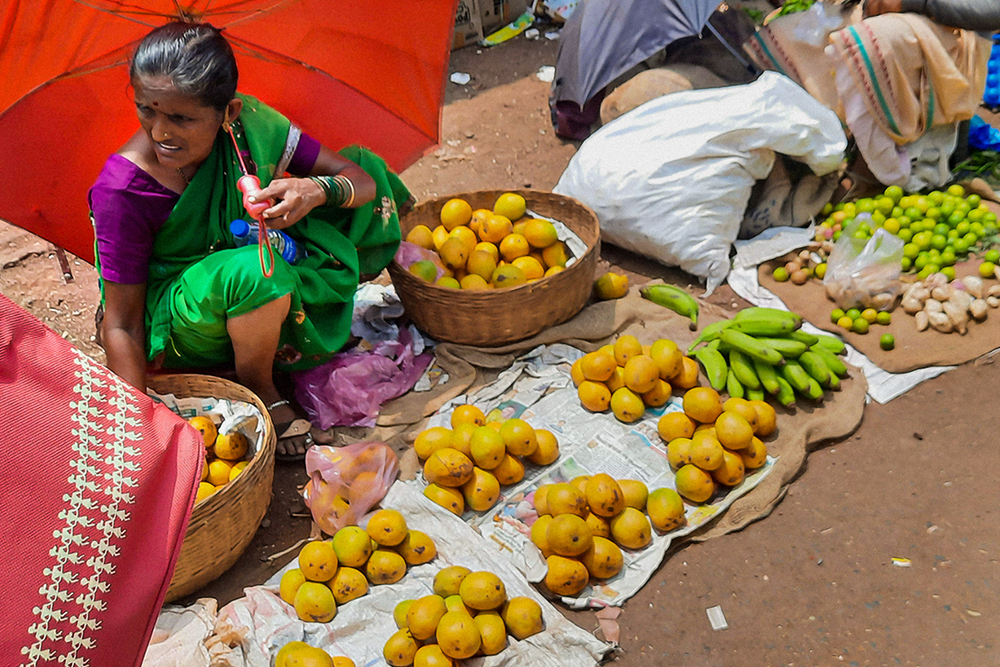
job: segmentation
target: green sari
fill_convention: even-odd
[[[286,231],[308,254],[290,267],[276,252],[274,277],[253,276],[253,280],[276,282],[260,284],[257,301],[241,301],[210,292],[225,284],[229,254],[246,259],[255,248],[238,249],[228,226],[233,219],[248,218],[236,183],[242,172],[229,135],[220,130],[211,154],[200,167],[155,238],[149,266],[146,307],[147,352],[149,361],[164,353],[164,366],[179,367],[232,363],[232,346],[191,352],[190,336],[187,345],[178,345],[178,317],[183,316],[188,325],[225,333],[225,318],[242,314],[284,294],[291,293],[290,313],[282,327],[276,365],[283,370],[304,370],[325,362],[344,345],[350,334],[354,296],[361,274],[378,273],[391,261],[401,241],[397,210],[411,195],[382,159],[366,149],[351,146],[340,153],[357,164],[376,181],[376,199],[354,210],[319,206]],[[282,115],[250,96],[240,95],[245,103],[234,130],[242,152],[249,151],[263,187],[280,174],[274,174],[285,148],[291,122]],[[185,289],[202,290],[202,294],[183,294]]]

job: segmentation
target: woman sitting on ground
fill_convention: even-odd
[[[306,135],[275,110],[253,98],[236,92],[238,72],[232,49],[219,30],[207,24],[171,23],[151,31],[139,44],[131,61],[130,78],[141,128],[106,163],[89,194],[104,308],[102,336],[109,368],[135,387],[146,390],[147,363],[168,368],[205,368],[234,363],[237,377],[267,405],[279,437],[278,456],[301,458],[311,441],[306,420],[296,420],[294,411],[274,387],[273,370],[302,370],[324,363],[349,340],[354,294],[361,274],[379,273],[392,258],[401,240],[396,207],[409,201],[409,192],[378,156],[354,146],[336,154]],[[275,252],[271,277],[264,277],[256,244],[238,247],[229,225],[235,219],[248,219],[237,184],[242,171],[234,143],[263,186],[256,201],[275,201],[262,214],[269,228],[285,230],[307,254],[291,265]]]

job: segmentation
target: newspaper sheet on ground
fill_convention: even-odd
[[[382,653],[385,642],[397,629],[393,617],[394,608],[399,602],[432,594],[433,576],[449,565],[462,565],[473,571],[484,570],[497,574],[504,583],[508,597],[526,596],[536,600],[542,607],[545,630],[520,642],[509,636],[507,648],[497,655],[463,660],[461,664],[473,667],[511,667],[525,665],[536,667],[585,667],[596,665],[612,647],[570,622],[534,589],[508,560],[499,557],[480,535],[463,521],[429,501],[413,486],[397,481],[381,502],[381,506],[398,510],[404,515],[409,528],[422,531],[433,538],[438,551],[437,557],[429,563],[409,568],[405,576],[396,584],[371,586],[367,594],[340,606],[334,619],[328,623],[307,623],[298,619],[292,607],[280,599],[278,591],[281,575],[298,565],[296,558],[261,586],[246,588],[244,597],[234,601],[220,611],[219,616],[237,626],[250,628],[243,645],[247,667],[271,667],[271,657],[289,641],[305,641],[330,653],[350,657],[359,667],[386,666]]]
[[[592,413],[582,408],[570,375],[570,364],[585,353],[569,345],[559,344],[538,347],[520,358],[494,382],[468,397],[462,395],[446,404],[430,419],[429,426],[448,426],[454,406],[472,403],[487,413],[500,408],[505,418],[520,417],[535,427],[549,429],[559,441],[560,458],[550,466],[536,466],[526,462],[525,477],[520,483],[502,488],[497,506],[485,513],[467,510],[462,518],[479,529],[495,552],[504,554],[532,583],[543,579],[548,569],[540,551],[530,540],[530,529],[537,517],[532,505],[534,489],[543,484],[566,481],[578,476],[604,472],[617,479],[634,479],[644,482],[649,489],[675,488],[674,475],[667,461],[665,445],[657,433],[657,422],[665,412],[682,410],[679,396],[674,396],[666,406],[647,410],[643,418],[632,424],[621,423],[610,413]],[[624,565],[621,573],[608,581],[594,581],[576,597],[561,597],[564,603],[576,609],[621,605],[645,584],[661,563],[673,539],[687,535],[721,513],[737,499],[752,489],[770,472],[776,459],[769,456],[766,465],[748,475],[739,486],[729,489],[723,488],[705,505],[686,504],[686,525],[662,535],[654,530],[651,544],[640,551],[623,550]],[[422,491],[427,483],[420,474],[409,483]]]
[[[248,461],[263,445],[264,423],[260,411],[251,403],[211,397],[189,397],[179,398],[172,394],[161,395],[149,389],[148,394],[154,400],[163,404],[176,414],[186,420],[199,415],[209,416],[216,425],[218,432],[223,435],[237,430],[248,440]]]

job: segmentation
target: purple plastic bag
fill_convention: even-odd
[[[403,240],[394,258],[404,269],[409,270],[410,265],[418,261],[425,260],[431,260],[437,267],[437,273],[436,280],[445,275],[445,270],[440,256],[434,252],[412,243]]]
[[[329,362],[313,369],[293,374],[296,398],[308,414],[311,422],[324,430],[334,426],[374,426],[380,406],[386,401],[404,394],[414,386],[430,363],[433,355],[427,352],[414,356],[412,335],[408,329],[400,327],[398,341],[379,342],[372,351],[353,350],[336,354]]]

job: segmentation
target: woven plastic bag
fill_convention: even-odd
[[[354,525],[377,503],[383,498],[395,479],[399,469],[397,456],[390,447],[380,442],[360,442],[346,447],[314,446],[308,450],[305,461],[307,473],[310,478],[303,491],[303,495],[315,521],[325,533],[332,535],[343,526]]]
[[[828,296],[842,309],[859,308],[872,308],[882,311],[891,310],[901,289],[901,275],[904,241],[879,227],[869,239],[857,233],[863,223],[874,227],[870,214],[861,213],[843,231],[828,260],[827,269],[823,282]]]

